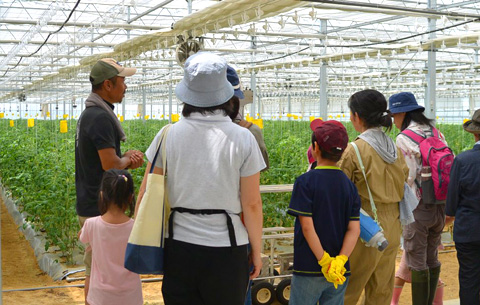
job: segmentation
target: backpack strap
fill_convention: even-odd
[[[374,202],[373,197],[370,190],[365,171],[365,168],[359,151],[358,147],[354,142],[350,142],[356,153],[359,163],[360,167],[362,171],[367,188],[368,193],[373,214],[374,214],[374,220],[379,224],[378,218],[377,215],[377,211],[376,206]]]
[[[410,139],[415,143],[418,145],[424,140],[427,138],[427,137],[428,136],[417,133],[412,130],[407,128],[408,129],[403,130],[401,133]],[[438,130],[437,133],[438,135]]]

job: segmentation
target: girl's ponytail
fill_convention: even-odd
[[[133,179],[128,171],[115,169],[111,169],[104,172],[100,190],[99,201],[99,210],[101,215],[105,214],[111,204],[115,204],[120,208],[124,210],[129,210],[129,216],[133,216],[135,201]]]
[[[349,98],[348,105],[352,113],[357,113],[360,118],[364,121],[367,128],[378,127],[382,126],[389,130],[391,129],[393,125],[390,112],[387,108],[387,102],[383,94],[375,90],[367,89],[355,93]]]

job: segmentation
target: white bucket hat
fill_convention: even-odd
[[[184,70],[184,76],[180,83],[176,86],[175,93],[180,100],[185,103],[197,107],[206,108],[220,105],[228,101],[234,94],[234,90],[232,86],[228,81],[226,76],[227,64],[225,60],[219,56],[209,52],[199,52],[189,57],[185,63]]]

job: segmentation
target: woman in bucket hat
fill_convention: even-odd
[[[243,305],[249,279],[258,276],[261,268],[262,203],[259,191],[259,172],[266,166],[254,137],[248,130],[233,123],[229,117],[235,113],[233,105],[234,91],[226,76],[227,64],[223,58],[208,52],[200,52],[188,58],[184,67],[184,77],[175,90],[177,96],[184,104],[182,112],[183,119],[171,127],[165,142],[167,155],[167,190],[172,211],[170,215],[168,236],[165,248],[165,267],[162,289],[165,305],[176,304]],[[160,130],[145,154],[149,160],[137,203],[141,201],[149,170],[159,142]],[[158,155],[154,172],[163,173],[162,154]],[[247,248],[249,242],[251,246],[251,258],[254,268],[249,274]],[[243,212],[245,226],[239,217]]]
[[[427,204],[423,199],[419,188],[421,181],[422,159],[418,142],[413,139],[404,131],[408,130],[424,138],[439,135],[440,139],[447,145],[443,135],[434,128],[433,122],[424,115],[424,107],[419,105],[411,92],[401,92],[390,96],[389,105],[396,127],[401,131],[396,138],[396,143],[404,155],[409,171],[408,184],[420,200],[417,208],[413,211],[415,222],[405,226],[403,231],[404,243],[404,251],[400,266],[396,273],[394,292],[391,304],[397,305],[405,281],[412,283],[412,305],[423,305],[442,304],[443,294],[443,283],[439,279],[441,263],[438,259],[438,248],[441,244],[441,234],[444,226],[445,210],[445,204]]]
[[[446,206],[447,224],[455,220],[454,225],[453,238],[455,243],[459,265],[460,304],[480,304],[480,231],[476,228],[480,228],[480,111],[478,108],[473,115],[472,119],[464,123],[463,127],[465,131],[472,133],[476,142],[472,149],[461,153],[455,158],[450,176],[450,181],[448,189]]]

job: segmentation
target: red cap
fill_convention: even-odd
[[[325,122],[321,119],[317,118],[317,119],[312,120],[310,124],[310,127],[312,131],[316,131],[314,130]]]
[[[346,130],[342,123],[338,121],[334,120],[330,120],[324,122],[317,127],[316,127],[314,131],[316,142],[322,150],[330,153],[336,155],[341,155],[347,146],[348,144],[348,135]]]

